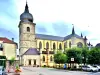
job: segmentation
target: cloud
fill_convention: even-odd
[[[86,35],[90,42],[91,41],[94,45],[99,42],[100,42],[100,37],[98,32],[100,32],[100,15],[99,6],[100,8],[99,0],[66,0],[28,0],[29,9],[30,13],[32,13],[34,18],[34,22],[37,24],[36,27],[36,31],[37,33],[46,34],[61,36],[65,36],[71,33],[72,29],[72,24],[74,24],[75,30],[76,33],[80,35],[82,31],[84,37]],[[1,4],[0,11],[0,28],[3,28],[3,32],[2,33],[4,33],[8,35],[4,30],[10,30],[10,32],[14,32],[18,35],[18,26],[20,19],[20,14],[22,14],[25,8],[25,6],[26,0],[0,0],[0,6]],[[17,38],[17,42],[19,36],[16,36],[14,37]],[[13,33],[8,34],[10,35],[13,36]],[[1,34],[1,31],[0,33]]]

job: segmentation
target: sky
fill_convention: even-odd
[[[81,31],[83,35],[83,36],[87,36],[88,42],[91,41],[89,42],[95,46],[98,43],[100,43],[100,9],[100,0],[28,0],[27,1],[29,8],[29,12],[33,15],[34,19],[34,23],[36,23],[36,33],[43,34],[53,35],[58,36],[63,36],[63,37],[68,35],[71,34],[72,29],[73,25],[71,24],[74,24],[75,32],[76,34],[81,35]],[[0,37],[6,37],[10,39],[14,38],[14,41],[18,43],[19,43],[19,31],[18,27],[20,19],[20,15],[24,12],[26,1],[26,0],[0,0]]]

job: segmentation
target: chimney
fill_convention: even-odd
[[[12,41],[14,41],[14,38],[12,38]]]

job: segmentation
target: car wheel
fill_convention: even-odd
[[[93,70],[89,70],[92,72],[93,72]]]

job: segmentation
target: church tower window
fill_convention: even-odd
[[[27,28],[27,32],[30,32],[30,28],[28,26]]]

